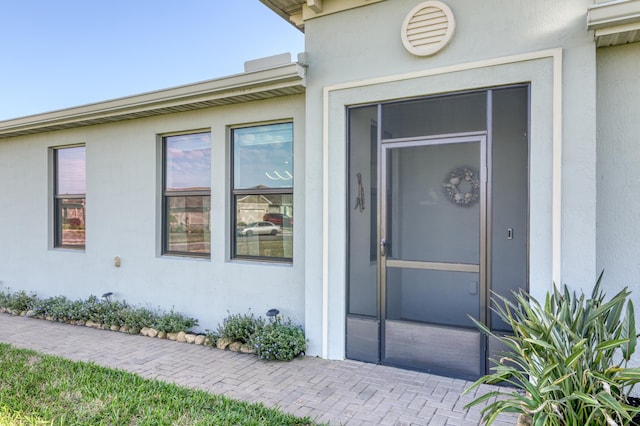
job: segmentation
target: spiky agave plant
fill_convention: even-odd
[[[474,323],[484,333],[503,343],[509,349],[501,359],[491,361],[494,365],[491,373],[480,378],[464,392],[468,393],[484,384],[506,384],[507,386],[488,392],[468,404],[466,408],[489,402],[482,410],[483,419],[489,426],[501,412],[521,413],[530,416],[534,426],[547,426],[620,425],[629,424],[640,410],[628,404],[627,398],[634,385],[640,381],[640,368],[627,368],[628,362],[635,350],[638,336],[636,330],[633,304],[628,298],[630,292],[625,288],[608,301],[601,289],[601,273],[589,299],[570,291],[566,285],[547,294],[543,305],[525,291],[513,292],[513,300],[494,294],[492,310],[513,329],[513,335],[497,334],[473,318]]]

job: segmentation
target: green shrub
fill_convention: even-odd
[[[0,290],[0,306],[18,312],[32,310],[34,315],[49,317],[53,320],[62,321],[75,321],[81,323],[89,321],[104,325],[108,328],[114,325],[120,327],[125,326],[130,334],[137,334],[144,327],[153,327],[168,333],[186,332],[198,325],[198,320],[177,312],[172,309],[168,312],[155,311],[147,308],[132,306],[123,301],[115,301],[107,299],[101,299],[94,295],[90,295],[86,300],[80,299],[72,301],[64,296],[56,296],[43,299],[39,299],[34,293],[28,294],[23,291],[12,293],[8,290]]]
[[[142,307],[131,307],[123,311],[123,326],[127,328],[129,334],[138,334],[143,327],[151,327],[157,320],[157,314],[152,310]]]
[[[3,301],[4,307],[18,313],[21,312],[31,310],[37,303],[37,298],[34,293],[28,294],[23,290],[13,293],[7,293],[2,297]]]
[[[85,321],[90,320],[96,323],[104,324],[104,320],[106,315],[110,308],[108,301],[99,299],[96,295],[90,295],[88,299],[83,302],[84,309],[83,310],[82,315],[87,318],[83,318]]]
[[[158,316],[153,326],[156,330],[167,333],[172,332],[179,332],[181,331],[186,332],[198,325],[198,320],[194,318],[189,317],[182,313],[176,312],[172,309],[167,313],[163,313]]]
[[[35,315],[41,315],[52,318],[54,320],[58,320],[75,319],[71,308],[72,306],[72,302],[64,296],[54,296],[56,297],[51,297],[38,301],[33,308]]]
[[[7,307],[10,293],[8,287],[7,290],[0,290],[0,307],[5,308]]]
[[[120,327],[124,325],[124,320],[126,313],[128,309],[134,309],[125,302],[105,300],[102,303],[104,310],[103,310],[100,323],[104,324],[108,328],[114,325]]]
[[[535,426],[628,424],[639,410],[627,404],[627,398],[634,385],[640,381],[640,368],[627,368],[627,364],[635,350],[637,339],[633,305],[626,288],[607,301],[600,287],[602,273],[594,286],[590,299],[569,292],[566,286],[547,295],[544,305],[525,292],[513,293],[513,302],[504,297],[495,296],[493,308],[500,318],[511,326],[514,335],[500,335],[491,331],[484,325],[474,320],[479,330],[501,341],[510,350],[500,360],[491,360],[495,365],[492,373],[481,378],[464,392],[470,392],[482,384],[508,384],[516,389],[505,388],[486,393],[466,406],[469,407],[491,401],[482,411],[484,421],[491,424],[501,412],[515,412],[531,416]]]
[[[259,358],[270,360],[290,360],[306,351],[306,340],[302,327],[293,323],[289,318],[285,320],[277,316],[255,332],[251,337],[249,343],[255,350]]]
[[[223,320],[223,323],[219,325],[216,331],[208,334],[209,337],[213,343],[220,338],[226,338],[244,343],[248,343],[251,336],[264,326],[265,322],[261,317],[255,317],[253,313],[249,313],[247,314],[231,314]]]
[[[85,304],[85,301],[81,300],[75,300],[70,302],[70,306],[68,308],[68,318],[69,318],[78,322],[86,322],[89,318],[88,310]]]

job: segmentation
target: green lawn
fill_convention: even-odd
[[[291,258],[293,255],[293,244],[291,238],[280,238],[268,236],[255,236],[243,237],[238,236],[236,240],[236,254],[241,255],[260,256],[282,258]]]
[[[0,426],[45,425],[240,425],[314,425],[308,418],[300,419],[273,409],[266,408],[261,404],[250,404],[154,380],[148,380],[127,372],[100,367],[94,364],[69,361],[59,357],[43,355],[33,351],[17,349],[5,344],[0,344]]]

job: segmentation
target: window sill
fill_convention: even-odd
[[[290,267],[293,266],[293,260],[272,259],[264,258],[242,257],[235,257],[228,260],[229,264],[230,263],[246,265],[265,266],[286,266]]]
[[[198,256],[186,254],[177,253],[173,253],[169,252],[170,253],[163,253],[158,257],[162,259],[186,260],[190,260],[204,262],[211,262],[211,256]]]
[[[86,251],[86,247],[60,246],[55,246],[50,248],[53,251],[63,252],[80,253],[85,253]]]

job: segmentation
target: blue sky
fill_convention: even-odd
[[[0,0],[0,120],[4,120],[196,82],[243,72],[244,61],[287,52],[291,52],[293,60],[304,48],[303,34],[256,0],[11,0]]]

